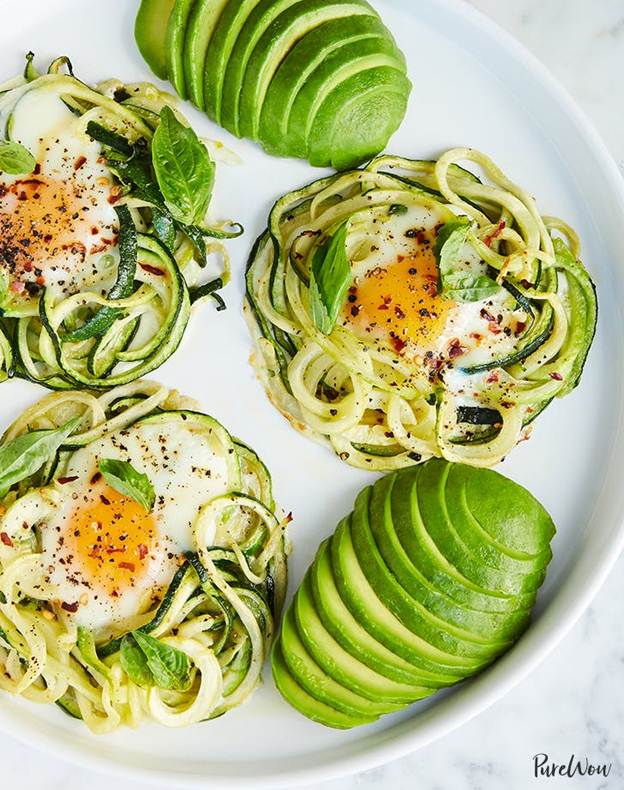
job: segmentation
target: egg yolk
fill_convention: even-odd
[[[438,270],[434,254],[430,246],[421,245],[412,255],[399,257],[388,267],[378,266],[368,271],[364,277],[358,278],[350,289],[344,310],[345,322],[351,325],[359,337],[383,338],[396,353],[403,354],[410,346],[429,349],[443,331],[454,303],[438,294]]]
[[[77,558],[76,567],[80,567],[81,580],[93,588],[103,590],[111,597],[117,597],[141,579],[146,572],[157,541],[156,525],[152,515],[137,502],[123,495],[107,485],[95,488],[92,497],[73,512],[69,525],[70,534],[65,536],[65,546],[68,552],[67,563],[71,561],[71,554]]]
[[[116,231],[111,226],[104,226],[90,216],[96,209],[97,203],[90,190],[72,179],[65,182],[36,173],[9,185],[0,184],[0,266],[12,279],[11,291],[15,293],[33,294],[46,284],[45,278],[46,270],[57,262],[70,262],[72,266],[80,265],[88,255],[103,252],[116,244]],[[80,157],[73,166],[85,166]]]

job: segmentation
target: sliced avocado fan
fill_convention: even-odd
[[[307,158],[314,165],[339,169],[352,168],[382,151],[404,118],[411,89],[404,57],[376,11],[366,0],[141,0],[134,31],[139,50],[154,73],[161,79],[169,79],[180,96],[188,99],[236,136],[251,138],[273,155]]]
[[[532,608],[551,557],[550,542],[556,530],[548,513],[527,490],[496,472],[435,459],[385,476],[359,493],[352,513],[341,521],[335,533],[322,544],[283,621],[281,633],[274,647],[272,667],[276,686],[288,702],[307,717],[328,727],[348,728],[367,724],[480,672],[513,646],[528,624]]]

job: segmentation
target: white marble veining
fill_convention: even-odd
[[[541,667],[507,697],[467,725],[424,750],[373,771],[322,785],[323,790],[466,790],[525,790],[530,787],[603,789],[624,787],[624,648],[621,625],[621,603],[624,598],[624,557],[584,617]],[[473,5],[488,14],[526,43],[562,82],[596,124],[624,174],[624,1],[618,0],[471,0]],[[110,790],[111,782],[117,790],[144,790],[148,785],[111,779],[29,750],[5,736],[0,742],[0,788],[30,790]],[[612,763],[610,777],[533,778],[533,754],[546,752],[556,763],[567,763],[572,754],[595,763]]]

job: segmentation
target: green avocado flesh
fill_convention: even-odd
[[[184,70],[184,49],[188,22],[194,0],[177,0],[168,21],[165,44],[168,68],[168,77],[178,94],[183,98],[187,98],[187,88]]]
[[[168,71],[165,42],[168,22],[176,0],[142,0],[135,22],[135,38],[139,49],[143,57],[154,74],[161,79],[167,79]]]
[[[235,135],[249,137],[275,155],[308,157],[313,164],[343,168],[359,164],[382,150],[403,119],[411,89],[404,58],[376,11],[366,0],[142,0],[134,32],[141,53],[157,76],[170,79],[181,98],[186,98]]]
[[[523,487],[494,472],[436,460],[390,474],[360,492],[351,515],[341,521],[335,533],[320,546],[315,559],[286,614],[273,653],[273,673],[277,687],[287,701],[307,717],[328,727],[349,728],[370,722],[478,673],[511,647],[527,627],[538,590],[551,557],[550,542],[556,530],[548,513]]]

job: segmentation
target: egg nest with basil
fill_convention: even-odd
[[[271,478],[260,458],[214,419],[200,412],[195,404],[155,382],[138,381],[99,395],[89,392],[54,393],[30,407],[7,431],[0,445],[0,689],[38,703],[55,703],[99,734],[148,720],[175,728],[221,715],[246,700],[257,686],[286,590],[285,529],[289,519],[279,516],[272,495]]]
[[[206,220],[216,169],[207,149],[173,107],[173,99],[147,83],[127,85],[112,79],[92,89],[74,77],[68,58],[56,59],[46,74],[38,74],[30,54],[24,74],[0,86],[0,369],[2,376],[19,375],[58,390],[76,387],[106,388],[129,382],[155,369],[175,351],[185,331],[192,302],[211,293],[224,306],[216,291],[227,282],[227,258],[218,240],[240,234],[241,228],[227,223],[210,226]]]
[[[278,200],[271,213],[268,228],[258,240],[248,266],[246,311],[257,346],[252,360],[271,400],[298,430],[329,443],[344,462],[372,470],[392,470],[435,456],[484,467],[497,463],[529,432],[529,425],[553,399],[569,393],[578,383],[595,331],[597,307],[594,285],[579,259],[579,241],[574,231],[561,220],[541,215],[531,194],[510,181],[486,155],[471,149],[452,149],[435,161],[419,161],[384,155],[366,167],[321,179]],[[458,163],[471,163],[481,178]]]

